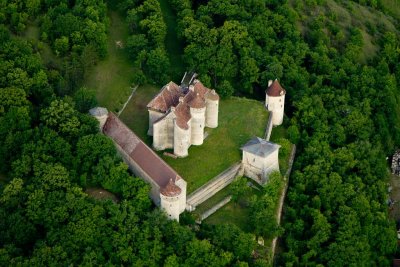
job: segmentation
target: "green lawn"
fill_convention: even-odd
[[[253,195],[261,195],[262,191],[252,188],[236,203],[231,201],[223,207],[206,219],[205,219],[203,223],[217,225],[219,224],[230,223],[234,224],[240,228],[244,231],[248,232],[252,232],[252,229],[249,227],[248,218],[250,214],[247,205]],[[194,212],[197,214],[200,214],[206,211],[230,194],[229,186],[219,192],[214,196],[205,202],[198,206]],[[247,180],[251,181],[250,179]]]
[[[175,14],[170,5],[169,0],[159,0],[160,6],[162,10],[164,21],[167,27],[167,33],[165,41],[165,46],[169,56],[171,67],[170,65],[171,76],[172,80],[179,81],[182,77],[185,71],[183,62],[182,58],[183,52],[183,43],[178,39],[177,34],[178,29],[177,28],[177,19]]]
[[[201,146],[191,146],[189,150],[189,156],[185,158],[174,159],[170,157],[165,156],[160,152],[160,156],[184,178],[188,183],[188,193],[190,193],[235,163],[241,160],[241,154],[240,147],[246,143],[252,136],[263,136],[267,120],[268,115],[262,103],[258,101],[241,98],[233,97],[220,102],[219,121],[219,126],[215,129],[206,128],[205,130],[209,135]],[[132,99],[120,117],[131,129],[149,145],[152,145],[152,138],[147,136],[148,124],[148,113],[146,107],[147,104],[160,89],[153,86],[147,85],[138,88]]]
[[[110,110],[116,112],[120,110],[132,91],[132,74],[134,70],[132,65],[125,50],[117,47],[115,42],[120,41],[125,45],[128,34],[128,26],[120,15],[114,11],[109,11],[109,17],[110,23],[108,37],[108,54],[105,60],[100,61],[85,78],[84,85],[88,88],[95,90],[97,99],[100,106],[104,106]]]
[[[121,120],[128,126],[143,140],[149,145],[153,144],[152,143],[152,137],[147,135],[148,125],[148,112],[146,106],[155,95],[159,92],[160,88],[156,87],[152,85],[141,85],[136,91],[124,110],[120,116]]]

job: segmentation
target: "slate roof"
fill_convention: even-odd
[[[268,96],[277,97],[275,96],[280,96],[286,94],[286,93],[285,89],[282,88],[278,80],[276,78],[271,85],[267,88],[266,92]]]
[[[258,137],[254,137],[249,141],[246,144],[240,148],[242,150],[252,154],[265,158],[266,157],[272,153],[280,148],[280,145],[267,141]]]
[[[110,112],[103,129],[104,134],[108,136],[123,149],[126,154],[145,172],[150,176],[152,180],[162,188],[168,185],[171,178],[177,180],[182,178],[167,164],[150,148],[137,136],[116,116]]]

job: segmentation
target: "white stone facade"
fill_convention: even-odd
[[[268,177],[271,172],[275,171],[279,171],[279,150],[280,146],[276,144],[257,137],[251,139],[248,143],[241,148],[243,152],[242,157],[242,164],[244,171],[244,175],[254,180],[259,184],[264,185],[268,181]]]
[[[137,176],[149,183],[151,187],[150,196],[155,205],[166,211],[168,217],[179,221],[179,215],[185,211],[186,205],[187,183],[166,163],[150,148],[113,114],[108,112],[105,108],[94,108],[88,112],[99,120],[100,127],[100,131],[112,139],[120,155],[131,171]]]
[[[268,110],[272,112],[272,123],[274,126],[281,125],[283,121],[284,113],[285,97],[286,91],[282,88],[277,80],[274,81],[270,80],[268,85],[268,89],[266,90],[266,94],[265,105]]]
[[[193,77],[187,79],[190,83],[183,83],[179,86],[172,82],[169,83],[163,87],[158,95],[147,105],[149,113],[149,127],[148,134],[153,136],[153,146],[155,150],[173,149],[175,155],[179,157],[184,157],[188,156],[188,150],[191,145],[203,145],[205,127],[214,128],[218,127],[218,119],[219,97],[215,90],[211,90],[207,88],[198,80]],[[186,73],[183,81],[185,81]]]

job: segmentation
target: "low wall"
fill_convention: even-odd
[[[272,131],[273,126],[272,123],[273,113],[274,112],[270,111],[269,116],[267,123],[266,130],[265,129],[264,139],[267,141],[269,141]]]
[[[187,202],[186,209],[189,211],[193,211],[196,207],[210,198],[218,192],[230,184],[234,179],[240,171],[241,164],[242,163],[238,162],[224,171],[202,186],[196,190],[191,194],[187,198]]]
[[[233,196],[228,196],[225,198],[210,209],[205,212],[201,215],[201,221],[207,218],[213,214],[218,210],[224,206],[231,201],[232,197]]]

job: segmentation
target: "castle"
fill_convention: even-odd
[[[215,90],[211,90],[204,86],[200,81],[196,79],[196,74],[192,73],[185,73],[180,86],[171,81],[161,89],[161,91],[151,100],[147,106],[149,114],[149,127],[148,134],[153,136],[153,147],[157,150],[161,150],[173,148],[174,154],[179,157],[184,157],[188,156],[188,150],[191,145],[199,145],[203,144],[205,127],[214,128],[218,127],[218,117],[219,97]]]
[[[265,105],[267,109],[271,112],[272,116],[272,124],[275,126],[281,125],[283,121],[284,109],[284,105],[286,92],[281,86],[278,80],[277,79],[273,80],[275,81],[269,80],[268,85],[268,87],[266,91],[266,96]]]
[[[150,196],[155,204],[164,210],[171,219],[175,219],[179,221],[179,214],[185,211],[186,205],[186,192],[187,184],[185,180],[181,177],[164,161],[149,147],[124,124],[119,118],[112,113],[110,113],[104,108],[97,107],[89,111],[91,115],[98,119],[100,126],[100,131],[112,139],[119,153],[132,172],[138,177],[142,178],[151,185]]]
[[[185,74],[180,86],[172,82],[164,86],[159,93],[147,106],[149,114],[149,135],[153,135],[153,145],[155,149],[174,148],[174,154],[180,157],[188,156],[188,149],[190,145],[202,145],[204,138],[204,127],[214,128],[218,126],[218,114],[219,96],[215,91],[207,88],[197,79],[195,74]],[[88,112],[99,121],[100,131],[112,139],[119,153],[134,174],[148,182],[151,186],[150,196],[155,204],[165,211],[169,218],[179,220],[179,215],[186,210],[187,182],[181,177],[114,114],[108,112],[106,108],[96,107]],[[268,176],[272,171],[279,170],[278,154],[280,146],[256,136],[241,148],[243,152],[241,165],[244,175],[263,185],[268,181]],[[266,108],[270,111],[271,117],[269,128],[273,125],[279,125],[283,122],[284,103],[286,91],[280,85],[276,79],[274,82],[270,81],[266,93]]]
[[[285,96],[286,92],[282,87],[277,79],[273,81],[271,79],[268,83],[268,87],[265,92],[266,95],[265,106],[270,112],[271,118],[267,126],[267,130],[269,133],[265,139],[257,137],[253,138],[243,146],[241,147],[242,153],[242,167],[245,175],[263,186],[268,180],[269,174],[274,171],[279,171],[279,145],[269,141],[269,137],[273,126],[281,125],[283,121]]]
[[[278,156],[280,145],[267,141],[258,137],[254,137],[243,146],[241,147],[242,153],[242,164],[245,176],[250,178],[262,185],[263,185],[268,181],[268,177],[271,172],[275,171],[279,171],[279,160]]]

